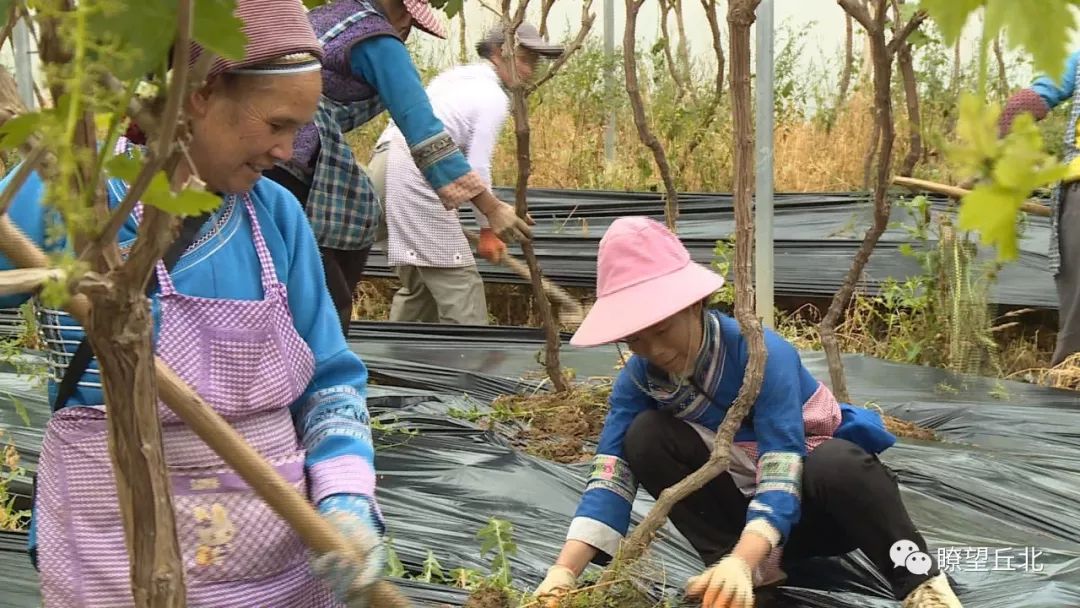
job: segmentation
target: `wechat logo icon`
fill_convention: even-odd
[[[901,540],[895,542],[890,549],[890,557],[895,567],[903,567],[913,574],[918,575],[924,575],[930,572],[932,568],[932,560],[931,556],[924,552],[919,551],[918,547],[914,542],[907,540]]]

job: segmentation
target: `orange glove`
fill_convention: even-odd
[[[479,241],[477,249],[477,253],[491,263],[496,264],[500,262],[507,251],[507,245],[489,228],[481,228],[479,236]]]

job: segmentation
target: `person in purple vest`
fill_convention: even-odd
[[[841,555],[861,548],[906,608],[962,608],[945,575],[934,564],[925,541],[905,510],[895,476],[876,456],[896,442],[876,412],[842,403],[804,367],[796,349],[780,335],[765,329],[766,364],[760,392],[734,438],[728,469],[671,509],[670,520],[700,556],[706,568],[687,583],[687,595],[698,599],[705,608],[752,608],[756,588],[784,581],[783,564],[810,557]],[[707,462],[716,433],[741,389],[748,360],[748,344],[736,319],[707,307],[708,298],[725,284],[723,277],[694,262],[684,245],[662,224],[644,217],[623,217],[612,223],[599,244],[596,302],[570,341],[580,347],[625,342],[633,352],[615,381],[591,472],[559,556],[535,594],[554,607],[590,562],[605,563],[616,555],[628,530],[639,485],[655,498]]]
[[[246,55],[239,61],[216,60],[206,83],[184,100],[191,135],[189,162],[180,163],[170,178],[177,185],[198,174],[222,204],[196,226],[177,258],[158,264],[150,290],[156,353],[340,531],[356,550],[347,555],[327,554],[312,558],[298,534],[169,409],[159,405],[163,446],[168,471],[188,605],[223,607],[273,606],[336,608],[360,596],[385,569],[384,522],[375,498],[374,451],[366,403],[367,367],[347,346],[325,284],[315,237],[295,196],[260,172],[291,155],[296,130],[313,119],[321,89],[320,61],[323,51],[299,0],[238,0],[236,13],[249,40]],[[134,605],[124,531],[107,443],[106,412],[99,373],[91,353],[85,367],[73,364],[85,334],[70,316],[40,305],[41,325],[54,375],[48,387],[53,413],[45,430],[35,482],[29,545],[31,559],[39,572],[44,605],[54,608],[111,608]],[[41,248],[70,251],[71,244],[56,240],[43,180],[35,173],[12,194],[12,171],[0,184],[0,191],[14,195],[8,217]],[[132,245],[143,213],[139,204],[117,236],[121,250]],[[117,207],[129,186],[115,178],[107,183],[109,205]],[[30,295],[0,297],[0,306],[18,305]],[[117,153],[134,153],[137,145],[121,137]],[[12,268],[12,262],[0,255],[0,271]],[[196,44],[191,62],[202,53]]]
[[[383,211],[371,179],[356,160],[344,134],[363,125],[386,110],[406,138],[413,160],[446,209],[455,209],[469,200],[486,218],[493,232],[505,242],[525,241],[532,237],[529,222],[518,217],[513,207],[497,199],[472,167],[434,112],[405,44],[413,26],[441,39],[447,36],[426,0],[337,0],[309,11],[310,20],[325,49],[323,94],[314,122],[299,131],[292,158],[265,173],[288,188],[304,205],[322,253],[328,287],[346,333],[351,319],[353,297],[382,224]]]

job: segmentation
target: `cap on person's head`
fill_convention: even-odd
[[[661,223],[645,217],[622,217],[613,222],[600,241],[597,265],[597,300],[569,342],[576,346],[592,346],[620,341],[669,317],[712,295],[724,285],[724,277],[692,260],[688,251],[678,238]]]
[[[242,29],[247,38],[244,58],[237,60],[231,60],[218,56],[212,64],[208,77],[226,72],[241,73],[291,73],[320,70],[323,49],[313,29],[301,0],[237,0],[234,15],[242,21]],[[202,51],[202,46],[193,42],[189,65],[194,65]]]
[[[430,0],[403,0],[403,4],[407,11],[412,16],[414,25],[427,33],[440,39],[447,39],[447,33],[446,29],[436,16],[430,4]]]
[[[517,45],[535,52],[540,55],[548,57],[557,57],[564,52],[564,46],[551,44],[545,41],[533,25],[523,21],[516,30]],[[500,24],[488,32],[481,44],[490,47],[501,47],[506,40],[504,26]]]

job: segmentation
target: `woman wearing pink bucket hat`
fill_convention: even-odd
[[[754,605],[754,589],[784,580],[780,564],[807,557],[841,555],[859,548],[871,559],[905,608],[960,608],[961,604],[929,556],[926,543],[905,511],[895,477],[875,456],[896,442],[875,412],[837,402],[831,391],[804,367],[795,348],[776,333],[766,330],[767,361],[761,393],[735,437],[729,469],[672,509],[670,519],[709,567],[687,583],[687,593],[708,608],[748,608]],[[749,351],[736,319],[707,308],[707,298],[725,284],[721,276],[694,262],[678,238],[656,221],[636,216],[617,219],[600,240],[596,303],[570,342],[581,347],[624,342],[634,351],[615,382],[591,473],[559,556],[535,594],[554,599],[571,588],[590,561],[605,564],[615,554],[629,527],[633,500],[640,484],[655,497],[706,462],[716,432],[741,386]],[[926,567],[896,567],[895,556],[927,560]]]

